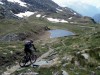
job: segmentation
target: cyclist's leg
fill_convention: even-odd
[[[28,54],[28,49],[24,49],[24,52],[27,57]]]
[[[31,56],[33,60],[35,55],[33,50],[31,50]]]
[[[33,52],[30,48],[29,51],[28,51],[30,55],[33,55]]]
[[[28,54],[30,61],[31,59],[32,53],[31,49],[28,49]]]
[[[35,60],[33,59],[35,59],[33,50],[30,49],[29,51],[30,55],[30,58],[31,62]]]
[[[24,50],[25,52],[25,58],[26,60],[30,60],[30,49],[26,49]]]

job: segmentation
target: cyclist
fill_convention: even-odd
[[[33,54],[33,50],[36,51],[36,49],[33,43],[33,40],[28,40],[30,41],[25,41],[24,50],[24,51],[27,57],[28,54],[32,55]]]

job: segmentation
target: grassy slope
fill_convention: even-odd
[[[57,67],[52,67],[48,69],[35,69],[28,67],[29,68],[38,72],[42,74],[43,75],[51,75],[52,73],[52,71],[61,71],[61,69],[65,69],[70,75],[76,75],[74,74],[79,73],[79,75],[86,75],[90,74],[91,71],[95,71],[97,75],[99,75],[100,73],[98,69],[95,69],[96,67],[100,65],[100,41],[100,26],[98,25],[86,25],[83,27],[82,27],[83,25],[74,25],[66,24],[56,23],[52,23],[45,21],[44,21],[40,18],[38,19],[33,18],[35,17],[30,17],[30,19],[23,20],[19,21],[13,21],[13,20],[1,22],[0,27],[0,35],[7,34],[7,33],[20,32],[28,31],[28,32],[32,31],[31,32],[37,31],[40,26],[47,26],[52,29],[66,29],[72,31],[78,35],[76,36],[72,36],[68,37],[58,38],[56,42],[50,43],[48,42],[52,40],[52,39],[47,41],[44,45],[42,41],[34,43],[40,52],[39,55],[40,55],[45,52],[48,51],[48,46],[46,45],[49,45],[58,53],[60,58],[71,55],[73,57],[73,61],[70,61],[70,63],[64,67],[62,67],[62,64],[64,64],[69,61],[65,61],[61,59],[62,62],[58,68],[57,70]],[[20,54],[23,48],[23,42],[19,41],[21,42],[1,42],[0,45],[0,57],[2,57],[2,58],[0,61],[4,63],[1,64],[1,68],[6,66],[11,66],[14,62],[19,60],[19,59],[22,54]],[[90,60],[86,60],[81,56],[81,52],[81,51],[86,50],[88,50],[85,52],[89,54],[91,58]],[[80,62],[80,67],[76,66],[73,62],[76,60]],[[18,73],[22,72],[27,71],[27,68],[23,70],[18,72],[18,71],[14,73]],[[76,55],[78,51],[80,54],[78,55]],[[71,68],[76,68],[73,70],[71,70]],[[81,65],[83,69],[80,69]],[[3,59],[5,60],[2,61],[2,59]],[[11,52],[12,50],[13,52],[13,53]],[[16,57],[13,56],[17,55],[16,56]],[[0,70],[1,72],[3,71],[1,70]],[[37,25],[38,27],[36,27]],[[95,27],[95,31],[94,29]],[[85,71],[84,69],[85,67]],[[13,60],[14,59],[16,60]],[[86,62],[87,61],[89,62]]]
[[[100,66],[100,41],[99,43],[100,39],[100,26],[98,25],[84,25],[86,26],[82,25],[60,25],[59,28],[66,29],[67,29],[76,33],[77,35],[78,36],[74,36],[59,38],[59,40],[60,40],[58,44],[58,42],[53,44],[52,47],[54,47],[57,51],[62,59],[63,57],[67,56],[67,58],[70,54],[72,56],[72,60],[70,61],[69,65],[64,66],[66,67],[60,67],[66,70],[68,72],[69,72],[70,75],[73,75],[77,73],[80,75],[87,75],[91,73],[91,71],[93,71],[98,75],[100,74],[99,69],[95,69],[99,66]],[[81,55],[82,53],[86,53],[90,55],[90,57],[87,61],[87,59],[83,59],[85,58]],[[79,66],[75,66],[74,62],[77,61],[81,64]],[[62,60],[62,64],[64,64],[68,62],[69,61]],[[80,67],[85,68],[85,70],[80,68]],[[72,71],[71,68],[74,68]],[[79,53],[79,54],[76,53],[80,52]]]
[[[24,20],[6,20],[8,21],[3,20],[0,25],[0,35],[8,33],[20,32],[31,31],[32,28],[33,30],[33,32],[37,30],[37,26],[38,28],[39,30],[39,26],[33,25],[35,24],[29,24],[28,21]]]
[[[86,25],[86,27],[79,27],[82,25],[76,25],[60,24],[55,24],[49,23],[49,27],[53,28],[54,29],[58,28],[61,29],[67,29],[76,33],[77,34],[79,35],[72,37],[74,36],[68,37],[58,38],[58,41],[53,43],[46,43],[50,45],[51,45],[52,48],[55,49],[55,52],[58,52],[59,56],[59,57],[63,58],[65,56],[70,56],[70,54],[73,58],[73,59],[72,61],[71,60],[69,64],[64,67],[62,67],[62,65],[68,62],[69,61],[62,60],[61,58],[62,64],[61,62],[61,66],[59,66],[57,70],[57,67],[52,67],[48,69],[37,69],[37,72],[41,73],[39,74],[48,75],[52,75],[52,71],[54,72],[59,71],[60,74],[61,70],[61,69],[65,69],[70,75],[80,74],[78,75],[86,75],[91,74],[92,70],[93,71],[98,75],[100,74],[99,69],[95,69],[100,65],[99,61],[100,63],[100,55],[99,57],[100,51],[100,33],[99,35],[100,30],[99,32],[100,26],[98,25]],[[87,52],[90,56],[89,60],[84,59],[81,55],[82,54],[81,51],[85,51],[86,54]],[[75,66],[75,64],[73,62],[76,61],[74,60],[79,61],[80,65],[81,66]],[[79,52],[81,53],[78,55],[76,55],[78,51]],[[92,28],[91,27],[97,28],[95,30]],[[73,70],[70,69],[72,68]]]
[[[1,20],[0,23],[0,35],[5,35],[9,33],[24,33],[24,32],[28,33],[32,33],[33,36],[37,38],[38,35],[42,30],[45,26],[45,22],[43,25],[39,24],[38,25],[38,20],[36,24],[36,20],[30,21],[30,23],[26,20],[16,20],[8,19],[10,20],[6,19],[8,20]],[[15,63],[16,59],[18,62],[18,60],[22,54],[21,54],[23,50],[23,43],[25,42],[21,41],[17,42],[18,41],[11,42],[7,41],[9,42],[4,41],[6,42],[1,41],[3,42],[0,42],[0,63],[1,61],[0,66],[1,66],[0,69],[0,73],[4,71],[2,71],[2,67],[4,69],[6,69],[4,68],[10,66]]]

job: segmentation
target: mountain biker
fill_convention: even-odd
[[[25,41],[24,50],[24,51],[27,57],[28,54],[32,55],[34,50],[35,52],[36,50],[36,49],[33,43],[33,40],[28,40],[30,41]]]

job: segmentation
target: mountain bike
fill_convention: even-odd
[[[27,54],[29,55],[24,55],[19,62],[19,65],[22,67],[28,66],[36,62],[37,58],[37,56],[33,54],[34,55]]]

